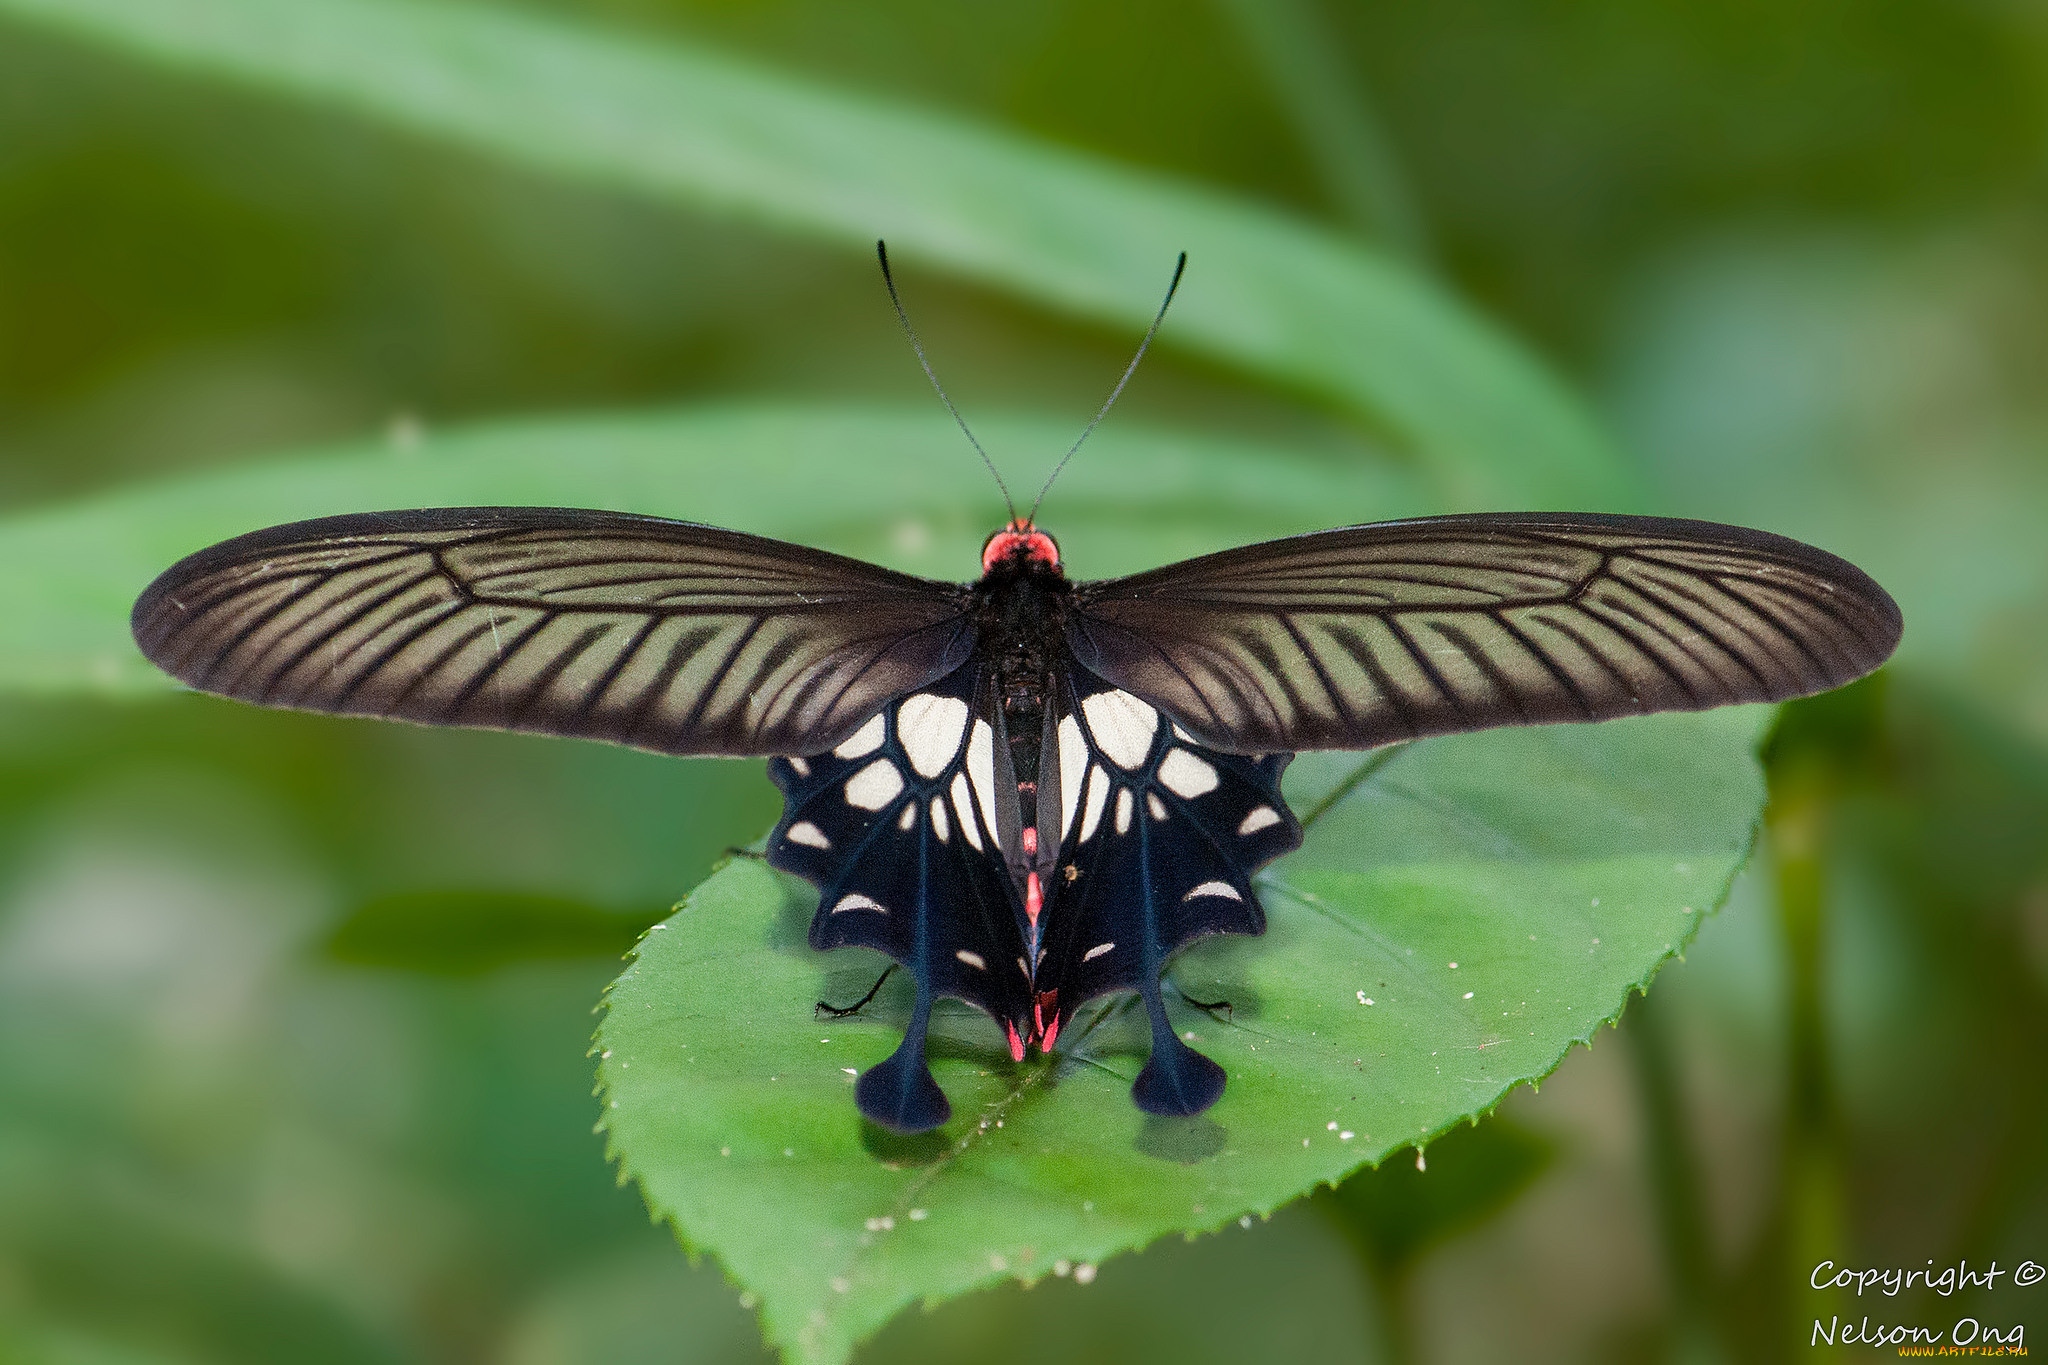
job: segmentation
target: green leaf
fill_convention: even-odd
[[[852,1101],[854,1075],[894,1049],[909,1002],[895,981],[861,1017],[814,1023],[809,1002],[857,998],[883,962],[865,950],[816,955],[804,945],[815,892],[749,858],[731,861],[649,934],[611,992],[599,1039],[604,1121],[617,1157],[687,1244],[710,1252],[761,1301],[765,1332],[797,1360],[836,1363],[910,1301],[942,1299],[1011,1277],[1037,1278],[1166,1236],[1256,1215],[1492,1108],[1513,1085],[1545,1076],[1690,939],[1746,857],[1763,794],[1753,749],[1761,712],[1748,710],[1510,731],[1416,743],[1389,756],[1305,755],[1289,774],[1289,801],[1317,816],[1304,846],[1263,878],[1270,928],[1264,939],[1209,940],[1181,958],[1169,975],[1194,997],[1231,1000],[1228,1020],[1172,1004],[1177,1024],[1230,1072],[1229,1089],[1211,1113],[1188,1121],[1147,1118],[1127,1098],[1147,1037],[1125,996],[1075,1020],[1056,1058],[1013,1065],[993,1024],[961,1007],[934,1022],[934,1070],[955,1107],[951,1125],[919,1139],[892,1138],[861,1122]]]
[[[1164,340],[1341,407],[1387,433],[1433,471],[1452,505],[1614,509],[1637,499],[1636,482],[1580,407],[1520,349],[1422,276],[1337,234],[1202,187],[922,109],[798,81],[683,42],[637,40],[495,6],[391,0],[0,0],[0,13],[194,73],[330,105],[540,170],[864,248],[881,236],[917,257],[1076,316],[1137,328],[1148,319],[1173,253],[1186,249],[1194,265]]]
[[[982,538],[1001,520],[995,491],[942,410],[905,414],[869,408],[732,408],[500,424],[412,443],[355,446],[124,490],[75,505],[0,521],[0,580],[15,585],[8,612],[0,614],[0,688],[148,693],[171,685],[136,653],[126,628],[129,608],[145,584],[179,557],[218,540],[269,524],[340,512],[440,505],[590,506],[680,517],[799,540],[943,579],[972,576]],[[1126,424],[1102,430],[1063,477],[1044,513],[1070,564],[1086,577],[1109,576],[1248,540],[1427,510],[1416,489],[1391,472],[1135,429]],[[982,423],[990,449],[1052,455],[1073,439],[1069,426],[998,419]]]

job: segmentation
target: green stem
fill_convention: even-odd
[[[1385,1365],[1407,1365],[1415,1359],[1413,1315],[1410,1306],[1408,1263],[1390,1256],[1374,1235],[1371,1225],[1356,1212],[1338,1189],[1321,1189],[1309,1201],[1351,1243],[1367,1296],[1372,1304],[1377,1340],[1375,1359]]]
[[[1849,1251],[1839,1169],[1836,1112],[1828,1060],[1824,1002],[1825,906],[1825,844],[1832,794],[1821,774],[1793,771],[1775,785],[1769,817],[1781,932],[1786,953],[1788,1046],[1780,1204],[1778,1281],[1792,1290],[1783,1317],[1789,1328],[1810,1315],[1800,1310],[1825,1308],[1824,1296],[1805,1290],[1808,1269],[1820,1259],[1839,1259]]]
[[[1677,1076],[1677,1068],[1664,1018],[1668,1005],[1646,994],[1633,1005],[1625,1018],[1644,1119],[1645,1156],[1670,1286],[1676,1332],[1687,1360],[1722,1359],[1727,1354],[1715,1318],[1717,1276],[1707,1230],[1698,1160],[1692,1145]]]

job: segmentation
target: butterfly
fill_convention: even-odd
[[[1151,1026],[1151,1053],[1131,1088],[1136,1105],[1154,1115],[1200,1114],[1222,1095],[1225,1072],[1175,1034],[1163,1005],[1162,972],[1196,938],[1264,930],[1254,874],[1302,841],[1279,780],[1297,750],[1356,749],[1504,725],[1578,721],[1792,698],[1841,686],[1882,664],[1902,633],[1899,609],[1868,575],[1825,551],[1761,531],[1690,520],[1598,514],[1463,514],[1351,526],[1226,550],[1124,578],[1076,582],[1033,507],[988,537],[974,582],[926,580],[814,548],[689,522],[591,510],[483,507],[352,514],[263,529],[197,552],[160,575],[134,605],[132,631],[144,655],[194,688],[268,706],[580,737],[676,755],[764,756],[785,803],[765,856],[820,888],[811,946],[876,948],[910,971],[916,996],[901,1046],[856,1081],[860,1113],[892,1131],[925,1132],[951,1117],[924,1055],[933,1002],[953,996],[991,1016],[1015,1060],[1052,1050],[1079,1007],[1109,992],[1136,991]]]

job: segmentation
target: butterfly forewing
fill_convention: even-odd
[[[135,605],[135,638],[149,658],[194,687],[262,704],[454,725],[528,730],[608,740],[668,753],[747,755],[811,752],[835,744],[887,699],[957,670],[974,646],[961,589],[765,538],[664,519],[572,510],[478,508],[353,515],[272,528],[204,550],[166,571]]]
[[[1097,674],[1167,709],[1207,745],[1235,752],[1370,747],[1401,739],[1520,723],[1581,720],[1788,698],[1836,687],[1878,666],[1896,643],[1901,629],[1896,605],[1865,574],[1832,555],[1776,535],[1707,523],[1619,516],[1486,514],[1358,526],[1230,550],[1124,579],[1081,585],[1067,631],[1075,656]]]

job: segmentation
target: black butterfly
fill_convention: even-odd
[[[766,756],[786,803],[767,857],[821,887],[811,945],[874,947],[911,969],[917,1003],[901,1047],[857,1081],[860,1111],[899,1132],[933,1129],[951,1112],[923,1057],[932,1000],[953,995],[987,1012],[1005,1032],[1012,1058],[1051,1049],[1079,1005],[1108,991],[1136,990],[1152,1022],[1153,1052],[1132,1088],[1138,1106],[1159,1114],[1198,1114],[1222,1093],[1223,1069],[1182,1043],[1160,998],[1164,965],[1194,937],[1264,930],[1252,874],[1302,840],[1278,783],[1294,750],[1353,749],[1508,724],[1578,721],[1802,696],[1838,686],[1877,668],[1900,638],[1900,612],[1873,580],[1838,557],[1777,535],[1696,521],[1561,513],[1451,516],[1349,527],[1229,550],[1118,580],[1070,583],[1053,539],[1019,516],[985,542],[980,579],[966,585],[915,578],[831,553],[703,525],[593,510],[470,508],[347,515],[261,530],[201,551],[164,572],[136,602],[132,630],[144,654],[192,687],[271,706],[576,736],[680,755]]]

